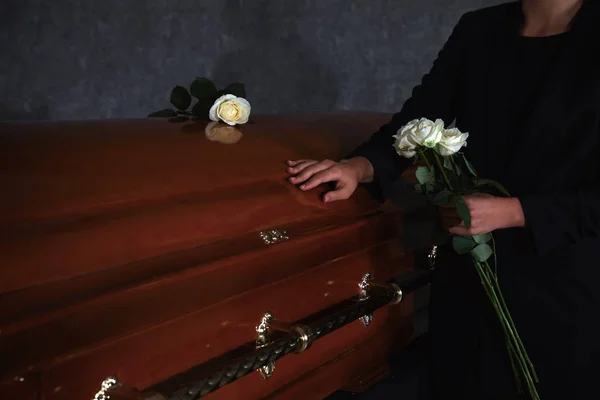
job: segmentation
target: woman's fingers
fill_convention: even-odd
[[[300,160],[287,160],[288,167],[289,166],[293,167],[295,166],[302,162],[309,161],[311,160],[302,159]]]
[[[339,182],[338,187],[344,184],[340,182],[341,174],[339,169],[337,169],[328,167],[324,169],[313,174],[301,187],[302,190],[310,190],[314,188],[323,183],[334,181]]]
[[[335,190],[326,193],[323,198],[324,202],[331,202],[335,201],[348,199],[353,193],[356,188],[349,185],[337,184]]]
[[[301,172],[308,167],[317,163],[319,163],[315,160],[301,160],[297,163],[292,167],[292,166],[287,169],[290,174],[292,174],[296,175]]]
[[[299,173],[295,176],[290,178],[290,182],[297,184],[303,183],[305,182],[316,174],[325,170],[331,167],[335,163],[331,161],[327,160],[312,164],[306,167]]]

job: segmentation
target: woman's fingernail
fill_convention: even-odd
[[[327,196],[323,198],[324,202],[329,202],[330,200],[331,199]]]
[[[302,189],[306,189],[306,185],[301,185],[300,188]]]

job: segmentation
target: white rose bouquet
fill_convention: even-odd
[[[468,133],[463,133],[458,128],[445,129],[443,120],[438,119],[433,121],[423,118],[410,122],[399,130],[395,138],[394,147],[399,155],[419,161],[422,165],[417,168],[416,177],[419,182],[415,189],[427,196],[434,205],[454,205],[458,214],[468,229],[471,224],[471,215],[462,195],[493,189],[505,195],[510,196],[504,187],[497,182],[479,178],[474,168],[460,150],[467,145]],[[511,361],[516,381],[520,391],[522,390],[522,378],[529,393],[533,399],[539,399],[535,383],[538,382],[537,374],[514,324],[501,291],[496,270],[495,245],[492,233],[480,235],[452,237],[452,244],[455,251],[460,254],[470,254],[485,291],[493,306],[499,319],[507,341],[507,348]]]
[[[148,117],[169,118],[169,122],[184,122],[189,120],[208,119],[214,122],[223,122],[231,126],[248,123],[251,110],[251,106],[246,97],[245,85],[241,83],[234,83],[227,85],[223,90],[218,90],[216,86],[210,79],[198,77],[191,83],[189,90],[182,86],[177,86],[171,91],[170,102],[176,109],[165,109],[151,113]],[[193,98],[197,99],[196,103],[191,107]]]

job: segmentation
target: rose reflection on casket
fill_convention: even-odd
[[[241,139],[243,135],[240,130],[232,126],[227,125],[219,122],[211,122],[206,126],[205,130],[205,134],[206,138],[212,141],[215,141],[226,144],[235,144]]]

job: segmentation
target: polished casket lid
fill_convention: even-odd
[[[161,120],[139,120],[0,124],[0,183],[3,194],[0,198],[0,251],[3,255],[0,284],[0,294],[84,274],[94,273],[140,259],[241,236],[246,233],[279,227],[291,222],[336,215],[343,219],[366,213],[379,206],[361,191],[351,201],[325,205],[320,201],[321,189],[304,194],[286,181],[285,160],[307,158],[341,158],[367,137],[387,117],[373,114],[342,114],[334,116],[256,117],[255,122],[235,129],[221,124],[207,134],[205,122],[177,124]]]

